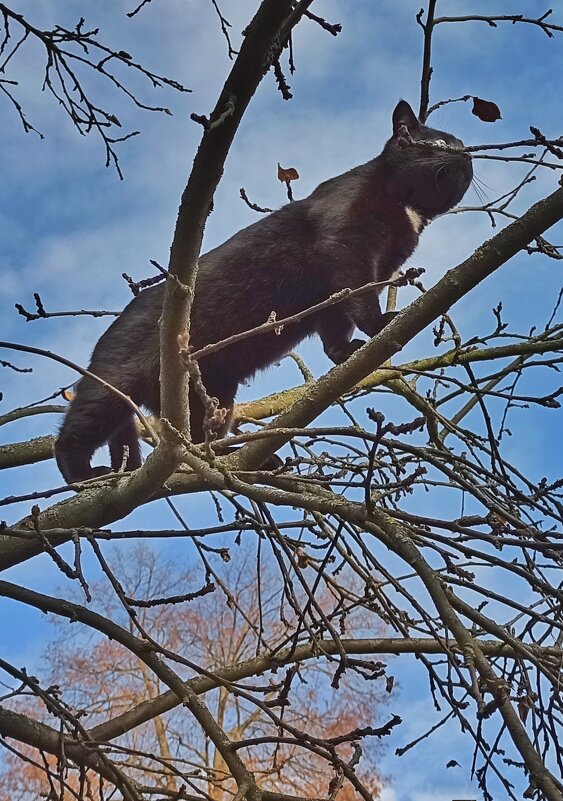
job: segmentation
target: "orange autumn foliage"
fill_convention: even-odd
[[[259,598],[255,572],[247,567],[251,556],[243,551],[231,563],[222,565],[221,580],[225,584],[189,603],[167,604],[137,609],[137,621],[159,644],[189,661],[182,671],[186,680],[197,673],[196,664],[209,672],[254,657],[258,651],[279,647],[295,630],[295,612],[283,608],[282,585],[272,566],[261,568],[261,593]],[[47,682],[64,687],[62,697],[73,714],[80,710],[80,724],[87,730],[168,690],[137,657],[116,643],[57,623],[58,637],[46,648]],[[228,801],[236,789],[222,758],[184,707],[178,706],[165,714],[155,717],[113,741],[107,755],[140,785],[150,783],[171,794],[185,786],[189,794],[204,792],[215,801]],[[357,672],[346,670],[337,691],[330,687],[339,661],[316,660],[298,665],[295,670],[284,669],[240,683],[264,701],[273,702],[285,681],[288,704],[282,708],[274,705],[272,709],[288,725],[320,738],[331,738],[362,726],[376,725],[378,711],[389,697],[385,690],[385,678],[366,682]],[[206,694],[204,699],[221,727],[233,741],[260,740],[240,749],[241,756],[262,787],[313,798],[327,796],[327,788],[336,775],[328,762],[317,753],[283,737],[261,708],[245,698],[222,687]],[[13,754],[6,756],[0,789],[0,801],[31,801],[66,787],[64,797],[99,798],[99,778],[90,770],[82,778],[71,762],[61,768],[54,757],[41,755],[32,748],[19,746],[27,762]],[[115,551],[111,562],[128,595],[138,599],[173,595],[199,585],[195,570],[183,570],[142,546],[126,553]],[[364,754],[356,771],[376,799],[383,779],[376,768],[381,746],[372,739],[363,744]],[[128,619],[116,596],[102,584],[91,587],[97,611],[122,623]],[[328,614],[336,601],[327,588],[317,591],[316,602]],[[354,801],[359,797],[345,780],[336,797],[341,801]],[[362,627],[361,616],[349,615],[345,636],[354,636]],[[26,701],[26,713],[53,724],[45,710]],[[354,752],[349,743],[335,747],[339,756],[348,762]],[[23,711],[23,704],[12,702],[12,708]]]

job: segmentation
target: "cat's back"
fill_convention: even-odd
[[[273,310],[279,318],[292,313],[298,306],[311,305],[318,293],[318,284],[315,280],[312,257],[318,232],[316,223],[309,214],[308,198],[285,206],[242,230],[218,247],[208,252],[200,258],[192,316],[192,334],[195,345],[224,338],[230,334],[265,322]]]
[[[100,376],[115,380],[115,374],[127,372],[133,377],[158,374],[159,354],[159,320],[161,313],[164,294],[164,282],[153,287],[146,288],[129,303],[118,317],[99,339],[92,354],[91,369]]]
[[[292,202],[240,231],[224,243],[201,257],[197,281],[192,321],[198,338],[204,326],[212,325],[217,336],[226,332],[236,319],[244,319],[251,325],[257,325],[265,321],[273,310],[280,319],[327,297],[328,289],[325,279],[327,264],[325,259],[334,238],[345,225],[353,207],[368,177],[367,164],[321,183],[306,199]]]

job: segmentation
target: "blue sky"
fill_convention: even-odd
[[[74,25],[82,12],[88,25],[100,26],[100,39],[128,52],[152,70],[180,80],[194,93],[153,92],[146,81],[132,80],[143,102],[169,106],[174,116],[139,111],[98,81],[94,87],[101,106],[118,114],[125,130],[140,129],[142,134],[118,147],[124,181],[104,165],[104,150],[95,136],[80,137],[42,86],[42,54],[31,46],[14,61],[15,91],[29,118],[46,138],[23,132],[15,110],[0,96],[3,164],[0,221],[2,248],[1,339],[48,348],[84,365],[107,320],[67,318],[27,323],[13,309],[17,301],[33,309],[32,293],[38,290],[48,310],[84,308],[121,309],[131,297],[121,272],[140,278],[151,274],[149,258],[166,264],[178,204],[201,132],[188,115],[209,113],[231,63],[211,3],[192,0],[155,0],[131,21],[124,15],[134,7],[132,0],[94,1],[79,10],[72,0],[21,0],[16,6],[38,25]],[[312,10],[345,27],[336,40],[306,20],[295,34],[296,75],[287,76],[295,98],[288,103],[280,98],[271,75],[266,77],[249,109],[230,154],[206,232],[204,250],[214,246],[257,217],[238,198],[241,185],[258,204],[277,208],[286,198],[276,175],[276,163],[298,168],[301,178],[294,185],[295,196],[304,197],[321,181],[376,156],[390,133],[390,112],[401,96],[418,106],[422,36],[414,16],[421,4],[406,0],[319,0]],[[471,23],[440,26],[435,35],[431,102],[470,93],[498,103],[504,119],[487,126],[470,114],[470,104],[448,105],[432,116],[432,125],[450,130],[470,144],[527,138],[532,124],[550,136],[562,135],[560,90],[563,35],[549,39],[536,27]],[[478,797],[476,789],[464,784],[460,769],[445,771],[443,755],[459,759],[467,776],[469,754],[451,726],[395,762],[392,750],[423,730],[433,714],[424,700],[427,676],[409,659],[392,663],[399,680],[406,724],[394,737],[384,769],[392,778],[384,801],[420,801]],[[490,309],[503,299],[505,320],[522,333],[547,320],[561,284],[560,263],[521,254],[455,307],[454,318],[465,337],[493,328]],[[441,218],[426,231],[411,263],[426,267],[424,282],[428,286],[493,233],[486,215],[469,213]],[[75,379],[67,368],[34,357],[5,352],[0,357],[35,370],[29,376],[0,371],[1,412],[43,397]],[[527,425],[510,444],[507,456],[526,465],[531,475],[557,478],[561,470],[560,449],[548,426],[539,424],[546,411],[530,412]],[[44,630],[38,616],[12,604],[0,605],[0,622],[9,657],[38,671]],[[3,494],[22,493],[61,484],[54,463],[44,463],[1,475]],[[474,168],[490,199],[510,189],[525,172],[525,167],[480,160]],[[240,398],[254,397],[297,382],[295,367],[285,363],[241,390]],[[41,416],[0,428],[1,443],[55,432],[58,418]],[[60,578],[43,559],[38,559],[9,573],[31,586],[51,590]],[[174,524],[165,505],[154,504],[130,517],[126,526],[161,527]],[[556,188],[557,174],[545,170],[512,209],[519,212]],[[254,0],[223,1],[222,9],[233,25],[234,42],[256,7]],[[490,2],[439,0],[438,15],[491,12]],[[493,12],[538,15],[547,9],[544,3],[496,0]],[[318,342],[310,340],[299,350],[317,375],[329,368]],[[426,331],[404,351],[405,359],[431,350],[431,335]],[[205,521],[210,510],[202,503],[188,505],[191,526]],[[28,509],[20,506],[3,511],[10,523]],[[555,243],[563,240],[562,226],[550,236]],[[401,305],[415,296],[410,290],[400,294]],[[473,205],[479,201],[471,189],[464,202]]]

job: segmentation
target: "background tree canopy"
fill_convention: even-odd
[[[300,798],[347,799],[561,798],[562,517],[560,437],[562,138],[557,72],[562,57],[563,17],[555,11],[510,0],[489,3],[428,0],[420,11],[409,3],[326,0],[177,3],[169,0],[106,4],[79,17],[72,2],[1,4],[0,84],[4,170],[0,218],[3,246],[0,445],[2,475],[0,713],[2,799],[89,798],[295,801]],[[462,137],[473,158],[476,181],[460,206],[431,225],[386,302],[405,311],[347,362],[332,368],[315,339],[240,390],[235,414],[234,453],[216,458],[213,443],[194,447],[185,435],[187,374],[177,347],[189,317],[191,294],[173,291],[179,282],[192,287],[199,255],[271,209],[308,195],[319,182],[377,156],[390,133],[391,111],[403,96],[429,124]],[[56,428],[96,339],[135,293],[158,280],[167,280],[161,327],[163,419],[139,424],[146,460],[140,471],[63,487],[51,455]],[[282,470],[257,470],[274,451],[287,461]]]

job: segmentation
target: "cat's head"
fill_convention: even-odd
[[[469,186],[473,176],[471,158],[463,149],[463,142],[446,132],[430,128],[420,123],[409,104],[401,99],[392,114],[393,134],[383,150],[382,159],[386,169],[388,191],[402,203],[413,208],[429,220],[444,213],[459,203]]]

